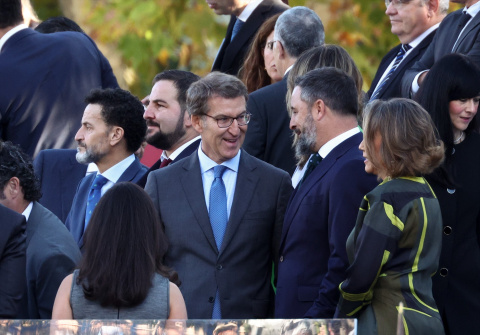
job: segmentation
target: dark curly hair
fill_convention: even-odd
[[[23,191],[25,201],[37,201],[41,198],[42,194],[40,190],[40,183],[34,172],[33,164],[31,158],[18,146],[9,141],[5,142],[0,140],[0,196],[3,196],[3,191],[6,185],[11,178],[16,177],[20,180],[20,185]]]
[[[129,92],[118,88],[113,89],[110,88],[106,89],[93,89],[85,99],[86,104],[97,104],[102,106],[101,115],[107,126],[116,126],[121,127],[124,131],[124,135],[127,145],[127,150],[132,153],[136,151],[144,140],[147,129],[146,121],[143,118],[144,108],[140,100]]]
[[[7,27],[16,25],[23,22],[22,7],[21,0],[2,0],[0,3],[0,29],[7,28]]]

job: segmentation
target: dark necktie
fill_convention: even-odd
[[[232,31],[231,41],[233,40],[236,35],[240,30],[241,28],[244,24],[244,22],[237,18]]]
[[[319,165],[323,158],[320,156],[318,152],[312,156],[308,162],[303,178],[302,178],[297,187],[298,189],[302,184],[315,168]]]
[[[168,158],[164,158],[161,163],[159,167],[160,168],[162,168],[169,165],[172,161],[172,160]]]
[[[372,95],[372,96],[369,101],[373,101],[373,100],[377,99],[385,85],[393,74],[403,59],[407,51],[411,49],[411,46],[408,44],[402,44],[398,53],[391,68],[388,73],[384,78],[382,82],[377,85],[377,87]]]
[[[86,211],[84,231],[85,231],[90,219],[94,209],[101,197],[101,190],[104,185],[108,182],[108,179],[103,176],[102,175],[97,173],[97,174],[91,187],[88,198],[87,202]]]
[[[217,248],[220,251],[228,220],[226,191],[222,176],[227,168],[226,166],[218,165],[214,167],[214,180],[210,189],[209,208],[209,216]],[[217,288],[212,315],[212,319],[221,319],[221,311],[218,288]]]
[[[451,48],[447,49],[448,50],[453,51],[458,40],[460,36],[459,36],[462,30],[469,21],[471,19],[471,15],[464,11],[458,21],[458,25],[455,30],[454,34],[450,35],[452,36]]]

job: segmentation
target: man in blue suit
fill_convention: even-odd
[[[21,0],[0,0],[0,138],[20,144],[24,151],[32,157],[36,156],[40,150],[50,148],[75,148],[74,135],[82,116],[82,112],[85,108],[84,97],[94,88],[118,87],[117,81],[107,60],[98,49],[93,41],[86,34],[75,32],[64,32],[52,34],[42,34],[31,29],[23,24]]]
[[[78,163],[76,159],[77,150],[71,149],[49,149],[40,151],[34,161],[34,168],[36,176],[40,179],[41,185],[42,198],[38,202],[49,210],[65,223],[67,217],[70,211],[77,187],[79,183],[86,175],[88,165]]]
[[[286,212],[280,244],[277,289],[275,312],[275,318],[332,318],[339,298],[338,284],[344,279],[348,261],[346,250],[346,240],[354,226],[359,206],[364,195],[377,185],[375,177],[364,172],[363,154],[357,149],[363,138],[357,126],[358,97],[353,79],[345,73],[335,68],[320,68],[312,71],[297,79],[291,100],[292,115],[289,127],[299,136],[295,149],[299,155],[313,154],[305,169],[304,175],[291,197]]]
[[[127,91],[119,89],[106,89],[104,90],[94,90],[86,99],[87,104],[82,120],[82,124],[75,137],[78,144],[78,152],[76,156],[78,162],[84,164],[94,162],[98,168],[98,173],[93,173],[83,178],[77,189],[70,212],[65,224],[72,234],[80,249],[83,247],[83,235],[93,210],[100,197],[117,182],[127,181],[136,182],[146,173],[147,168],[141,164],[134,154],[143,141],[147,128],[143,115],[144,109],[142,103]]]

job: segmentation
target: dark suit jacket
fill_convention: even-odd
[[[186,157],[190,156],[193,152],[197,150],[200,142],[201,141],[200,139],[192,143],[183,150],[170,164],[173,164],[177,162]],[[161,160],[159,159],[136,184],[143,188],[144,188],[147,181],[147,178],[150,173],[159,169],[161,164]]]
[[[406,72],[402,81],[402,96],[409,97],[413,80],[418,73],[424,70],[429,70],[433,65],[437,61],[442,57],[453,52],[467,55],[474,62],[480,66],[480,14],[473,17],[466,28],[461,35],[453,51],[452,50],[457,37],[452,35],[459,23],[462,13],[462,9],[450,13],[442,21],[432,42],[420,60],[416,62],[412,68]]]
[[[88,165],[78,163],[75,158],[77,151],[72,149],[49,149],[40,151],[34,161],[34,167],[36,176],[40,179],[41,185],[42,197],[39,202],[59,218],[64,223],[71,208],[76,189],[81,179],[85,177]]]
[[[358,148],[363,135],[359,133],[347,139],[332,150],[320,164],[293,194],[288,205],[281,239],[275,311],[275,318],[333,318],[339,297],[338,285],[345,279],[346,270],[349,264],[346,252],[346,241],[355,224],[359,206],[364,196],[377,185],[376,176],[367,174],[364,169],[363,157]]]
[[[244,149],[250,154],[287,172],[292,175],[296,167],[294,151],[292,147],[293,139],[293,132],[289,129],[290,118],[288,113],[286,104],[287,82],[287,75],[279,82],[262,88],[250,94],[247,104],[247,111],[251,113],[252,117],[250,121],[243,146]]]
[[[24,291],[25,279],[25,266],[26,262],[25,251],[25,246],[26,234],[25,236],[26,222],[25,217],[7,208],[0,204],[0,319],[12,319],[17,317],[21,304],[21,299]]]
[[[405,71],[412,67],[416,61],[420,59],[434,38],[436,31],[435,29],[428,35],[413,49],[410,52],[397,68],[386,83],[379,95],[378,99],[386,100],[397,97],[402,97],[402,79]],[[367,93],[368,100],[372,95],[382,76],[390,64],[396,57],[400,49],[401,43],[388,52],[381,62],[371,85],[370,89]]]
[[[93,173],[83,178],[77,188],[70,213],[69,213],[65,224],[68,229],[77,243],[77,244],[81,251],[83,247],[83,239],[85,219],[87,201],[91,186],[97,174]],[[141,164],[137,157],[135,160],[124,172],[120,177],[117,182],[131,182],[135,183],[147,172],[147,168]]]
[[[86,95],[94,88],[118,87],[110,65],[91,39],[84,34],[76,32],[61,32],[53,34],[42,34],[30,29],[24,29],[14,34],[5,44],[0,54],[0,138],[19,144],[25,152],[34,158],[42,149],[55,148],[76,148],[74,137],[81,124],[81,119],[86,105],[84,101]]]
[[[272,262],[276,258],[284,213],[292,187],[288,174],[254,158],[242,150],[239,166],[232,207],[221,249],[217,249],[206,205],[198,155],[195,153],[178,163],[151,173],[145,189],[152,199],[160,214],[169,243],[169,249],[164,262],[177,271],[182,282],[180,288],[185,299],[189,318],[198,319],[211,319],[214,299],[218,285],[223,318],[231,319],[266,318],[273,306],[273,291],[270,284],[272,267]]]
[[[234,25],[236,20],[236,17],[232,15],[228,26],[226,35],[219,50],[213,65],[212,67],[212,71],[218,71],[234,75],[237,75],[239,70],[243,65],[244,59],[257,32],[260,27],[267,19],[276,14],[284,11],[291,7],[278,0],[263,0],[258,7],[254,10],[235,37],[233,41],[230,42]]]
[[[63,279],[70,274],[81,259],[81,253],[73,238],[62,222],[51,212],[37,202],[34,201],[32,211],[27,222],[27,227],[26,232],[27,236],[26,243],[27,264],[26,269],[26,291],[22,303],[21,312],[19,318],[26,319],[51,319],[53,304],[59,287]]]

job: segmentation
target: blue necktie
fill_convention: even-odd
[[[318,152],[312,156],[308,162],[305,172],[302,178],[297,187],[298,189],[301,185],[311,173],[320,163],[322,161],[322,157],[320,156]]]
[[[411,46],[408,44],[402,44],[393,64],[390,70],[381,83],[378,84],[377,87],[369,101],[372,101],[378,98],[378,97],[385,85],[393,74],[404,57],[407,51],[411,49]]]
[[[233,40],[236,35],[240,30],[244,23],[244,22],[237,18],[232,31],[231,41]]]
[[[94,209],[101,197],[101,190],[104,185],[108,182],[108,179],[103,176],[102,175],[97,173],[97,174],[91,187],[88,198],[87,202],[86,211],[84,231],[85,231],[90,219]]]
[[[217,248],[220,251],[228,220],[227,209],[227,202],[226,191],[222,176],[227,168],[226,166],[218,165],[214,167],[214,180],[210,189],[209,208],[209,216]],[[221,311],[218,288],[217,288],[212,315],[212,319],[221,319]]]

